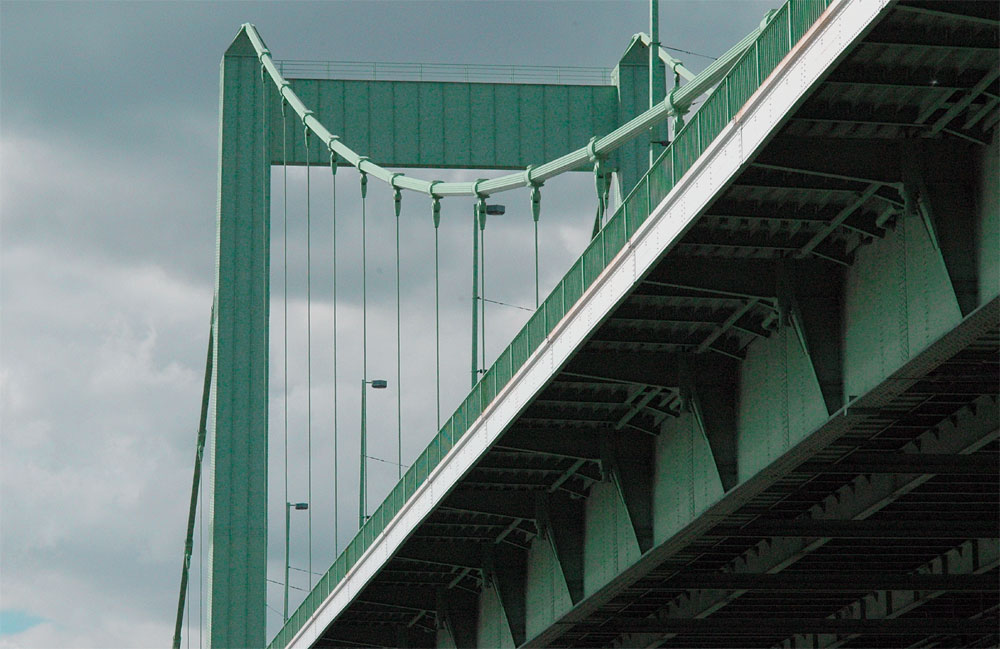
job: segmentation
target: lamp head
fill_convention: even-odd
[[[505,206],[500,204],[488,204],[486,207],[486,214],[492,216],[501,215],[505,214]]]
[[[371,383],[372,388],[377,389],[383,389],[387,388],[387,380],[372,380]]]

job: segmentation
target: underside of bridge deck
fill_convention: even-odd
[[[802,101],[752,162],[742,170],[593,333],[326,631],[315,646],[996,647],[1000,593],[998,422],[1000,271],[998,267],[998,5],[978,2],[896,3]]]

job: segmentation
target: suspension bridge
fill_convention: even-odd
[[[998,433],[1000,270],[998,9],[996,3],[902,0],[789,0],[698,75],[660,47],[654,1],[649,34],[637,35],[610,76],[510,68],[487,80],[448,66],[321,68],[275,62],[254,25],[244,25],[222,59],[216,286],[174,646],[180,647],[190,613],[189,572],[198,508],[208,510],[207,636],[211,647],[889,647],[997,647],[1000,543]],[[364,219],[367,184],[386,183],[394,194],[399,289],[398,222],[407,193],[425,195],[438,258],[438,233],[441,201],[466,201],[475,246],[501,192],[528,189],[535,224],[542,214],[544,182],[569,171],[593,173],[593,237],[579,258],[546,296],[538,288],[538,237],[534,237],[536,305],[527,323],[489,367],[482,360],[473,298],[470,393],[453,413],[440,410],[441,355],[440,332],[435,351],[438,431],[382,502],[368,506],[362,467],[358,530],[273,637],[266,637],[267,520],[271,173],[293,164],[329,168],[334,218]],[[360,174],[361,215],[336,212],[337,169],[349,165]],[[396,168],[485,168],[510,172],[475,182],[443,182]],[[209,503],[199,502],[205,440],[210,441]],[[361,392],[379,387],[363,367]],[[419,435],[400,420],[401,435]]]

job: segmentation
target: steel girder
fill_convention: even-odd
[[[446,495],[406,543],[448,542],[471,560],[481,547],[480,562],[422,572],[445,594],[479,593],[476,606],[457,616],[442,602],[437,619],[459,642],[602,646],[640,641],[697,646],[779,644],[800,631],[813,643],[818,629],[844,642],[853,633],[899,634],[905,622],[835,616],[867,597],[907,599],[922,575],[948,577],[954,590],[974,593],[984,583],[920,570],[986,533],[995,519],[995,473],[988,455],[995,450],[996,387],[998,306],[992,268],[977,251],[976,305],[970,312],[939,248],[921,210],[908,210],[902,173],[884,180],[861,168],[838,167],[838,156],[817,154],[814,167],[776,158],[744,170],[608,316],[593,319],[594,335],[538,391],[514,424],[462,479],[464,498],[505,505],[449,506]],[[983,639],[989,631],[960,591],[914,600],[927,607],[946,600],[966,619],[935,627]],[[846,592],[846,579],[808,597],[786,597],[799,579],[828,575],[832,566],[858,567],[862,592]],[[851,158],[856,116],[844,101],[840,130],[809,134],[793,113],[772,145],[788,137],[832,137]],[[973,146],[964,150],[979,194],[990,194],[989,156]],[[329,628],[348,627],[376,612],[351,606]],[[788,607],[787,621],[753,627],[746,623],[777,607]],[[983,111],[981,97],[958,112],[956,120]],[[988,208],[977,207],[976,222],[988,225],[998,217]],[[582,529],[559,523],[553,507],[583,523]],[[932,157],[942,150],[937,139],[912,155]],[[409,565],[402,553],[384,563],[387,572]],[[945,100],[926,117],[934,125],[951,105]],[[723,631],[741,623],[747,631],[736,642]],[[511,566],[505,586],[496,577],[498,565]],[[767,229],[740,236],[755,218]],[[891,45],[859,48],[868,59]],[[936,608],[926,609],[936,622],[949,616]],[[735,451],[735,481],[725,453]],[[942,522],[919,526],[922,517],[934,515]],[[715,372],[698,373],[715,358]],[[851,54],[839,64],[854,70]],[[864,604],[875,619],[876,604]]]

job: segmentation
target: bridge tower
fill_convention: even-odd
[[[267,539],[268,341],[270,250],[270,166],[281,163],[282,100],[262,71],[261,60],[244,26],[226,51],[220,66],[219,178],[211,404],[210,521],[208,625],[212,647],[260,647],[265,645],[265,600]],[[312,106],[319,106],[315,116],[321,123],[338,128],[337,135],[363,155],[391,167],[524,170],[534,163],[554,159],[587,145],[591,138],[608,134],[647,109],[649,88],[648,44],[636,36],[607,84],[476,83],[291,79],[291,88]],[[601,173],[618,175],[620,191],[628,192],[650,163],[645,139],[613,152]],[[308,159],[300,137],[290,138],[287,164],[304,165]],[[313,147],[309,164],[327,164],[325,147]],[[664,85],[663,67],[658,65],[655,82]]]

